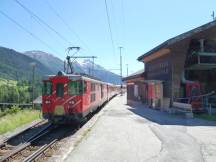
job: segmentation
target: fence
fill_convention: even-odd
[[[191,104],[190,103],[195,100],[200,100],[202,103],[202,107],[207,110],[210,115],[212,113],[212,109],[216,109],[216,96],[214,94],[216,93],[213,91],[211,92],[203,95],[195,96],[188,97],[182,98],[176,98],[174,101],[185,103]]]
[[[6,108],[9,108],[15,105],[21,107],[22,108],[31,107],[32,105],[32,103],[0,103],[0,109],[3,110]]]

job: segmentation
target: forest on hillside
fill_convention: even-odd
[[[32,100],[32,84],[30,81],[24,80],[17,81],[4,79],[0,79],[0,103],[30,103]],[[35,98],[41,95],[41,91],[42,84],[40,80],[35,80],[35,84],[34,93]]]
[[[36,78],[42,77],[43,76],[47,74],[51,74],[52,73],[50,69],[37,60],[36,60],[14,50],[2,47],[0,47],[0,58],[1,56],[0,63],[0,78],[4,78],[12,80],[30,80],[32,77],[32,71],[33,63],[35,66],[35,74]]]

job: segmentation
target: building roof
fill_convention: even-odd
[[[216,26],[216,20],[213,21],[196,28],[184,33],[170,39],[157,46],[151,50],[144,54],[138,57],[137,60],[140,61],[145,57],[146,57],[152,54],[153,53],[158,51],[163,48],[167,47],[180,41],[184,39],[188,38],[197,33],[201,32],[210,28]]]
[[[33,104],[42,104],[42,96],[40,96],[36,98],[33,102]]]
[[[136,72],[131,74],[128,76],[123,78],[122,80],[124,81],[132,79],[139,77],[143,77],[142,76],[144,77],[144,69],[137,71]]]

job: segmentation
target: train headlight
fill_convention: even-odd
[[[46,100],[45,103],[46,104],[50,104],[52,102],[50,100]]]
[[[69,100],[69,104],[73,105],[75,103],[72,99],[70,102]]]

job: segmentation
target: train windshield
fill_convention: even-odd
[[[83,85],[81,81],[75,81],[77,82],[71,81],[68,83],[68,94],[71,95],[77,95],[82,94],[83,90]]]
[[[57,83],[56,86],[56,96],[59,97],[63,97],[64,95],[64,84],[62,83]]]
[[[43,95],[51,95],[52,93],[52,83],[49,81],[47,81],[43,83],[43,88],[42,89]]]

